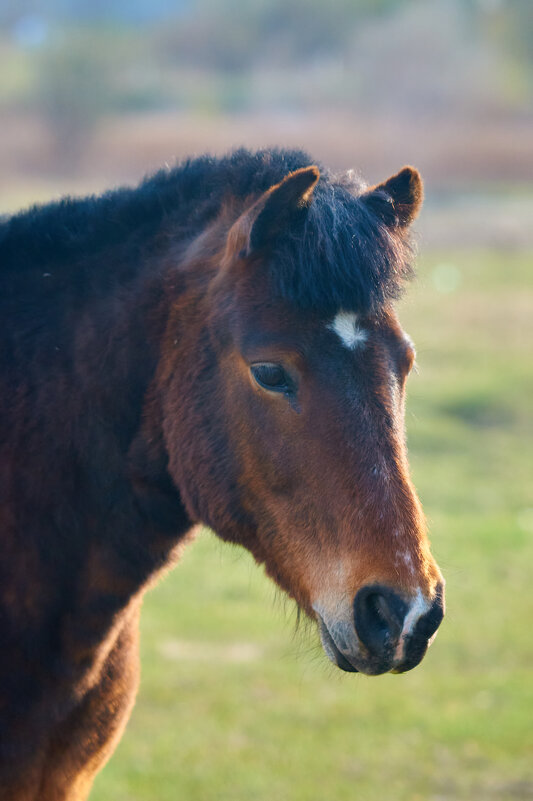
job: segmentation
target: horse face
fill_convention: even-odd
[[[236,312],[243,307],[242,296],[237,298],[231,342],[222,359],[228,381],[226,407],[238,471],[240,502],[252,524],[243,542],[266,567],[268,574],[317,620],[326,654],[341,668],[372,673],[413,668],[421,659],[443,616],[442,577],[429,551],[423,514],[408,474],[403,422],[405,382],[414,360],[414,350],[390,307],[378,316],[363,317],[342,310],[328,319],[255,303],[251,315]],[[240,291],[247,297],[252,290],[247,281]]]
[[[239,220],[230,232],[222,268],[211,284],[206,311],[210,357],[188,368],[196,412],[173,438],[183,442],[187,427],[204,431],[204,440],[188,464],[182,453],[170,462],[181,491],[194,472],[202,486],[184,493],[190,509],[224,538],[246,546],[276,582],[318,623],[323,646],[329,658],[343,670],[373,674],[406,671],[420,662],[443,616],[443,579],[430,553],[421,506],[409,477],[404,436],[404,386],[414,360],[414,350],[388,302],[371,312],[305,310],[273,296],[270,279],[276,263],[263,257],[261,233],[253,230],[268,206],[268,198],[254,212]],[[277,215],[267,217],[267,226],[280,225]]]

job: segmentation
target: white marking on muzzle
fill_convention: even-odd
[[[353,350],[357,347],[363,345],[367,340],[368,336],[368,332],[359,327],[357,321],[357,316],[354,312],[339,311],[332,322],[327,325],[327,328],[337,334],[347,349]]]
[[[430,610],[432,603],[424,597],[420,589],[417,589],[416,595],[404,620],[403,626],[396,649],[394,658],[396,662],[400,662],[403,658],[406,639],[413,631],[419,619]]]
[[[413,576],[415,570],[414,566],[413,559],[409,551],[405,551],[398,554],[406,567]]]

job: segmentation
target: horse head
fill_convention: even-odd
[[[404,430],[405,383],[415,360],[414,346],[400,326],[393,304],[409,272],[409,227],[422,204],[422,183],[418,172],[409,166],[380,185],[369,188],[356,184],[350,176],[334,179],[309,166],[294,171],[257,197],[229,200],[211,228],[189,247],[186,289],[178,297],[168,326],[164,361],[160,376],[164,437],[169,456],[169,470],[192,518],[209,525],[221,538],[245,546],[270,575],[318,625],[325,653],[343,670],[371,674],[407,671],[420,662],[443,617],[444,604],[443,578],[430,552],[423,512],[409,475]]]

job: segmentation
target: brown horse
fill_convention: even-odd
[[[399,325],[392,303],[410,273],[408,229],[422,202],[422,184],[416,169],[408,168],[371,189],[347,175],[336,177],[318,169],[304,153],[282,151],[238,152],[224,159],[201,158],[150,178],[135,190],[119,190],[95,199],[67,200],[22,213],[0,224],[0,645],[0,798],[4,801],[78,801],[87,797],[93,778],[115,747],[132,708],[138,680],[138,616],[144,592],[161,570],[174,562],[195,523],[208,524],[221,538],[246,547],[272,578],[317,623],[327,656],[343,670],[371,674],[406,671],[419,663],[443,616],[443,580],[429,549],[423,513],[408,474],[403,415],[405,381],[414,361],[414,347]]]

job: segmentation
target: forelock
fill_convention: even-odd
[[[313,310],[328,315],[342,309],[363,313],[374,313],[388,301],[397,298],[412,273],[411,263],[413,252],[412,244],[405,231],[386,226],[360,198],[365,187],[349,173],[339,177],[323,176],[315,190],[311,204],[274,248],[270,271],[273,289],[280,297],[302,309]]]

